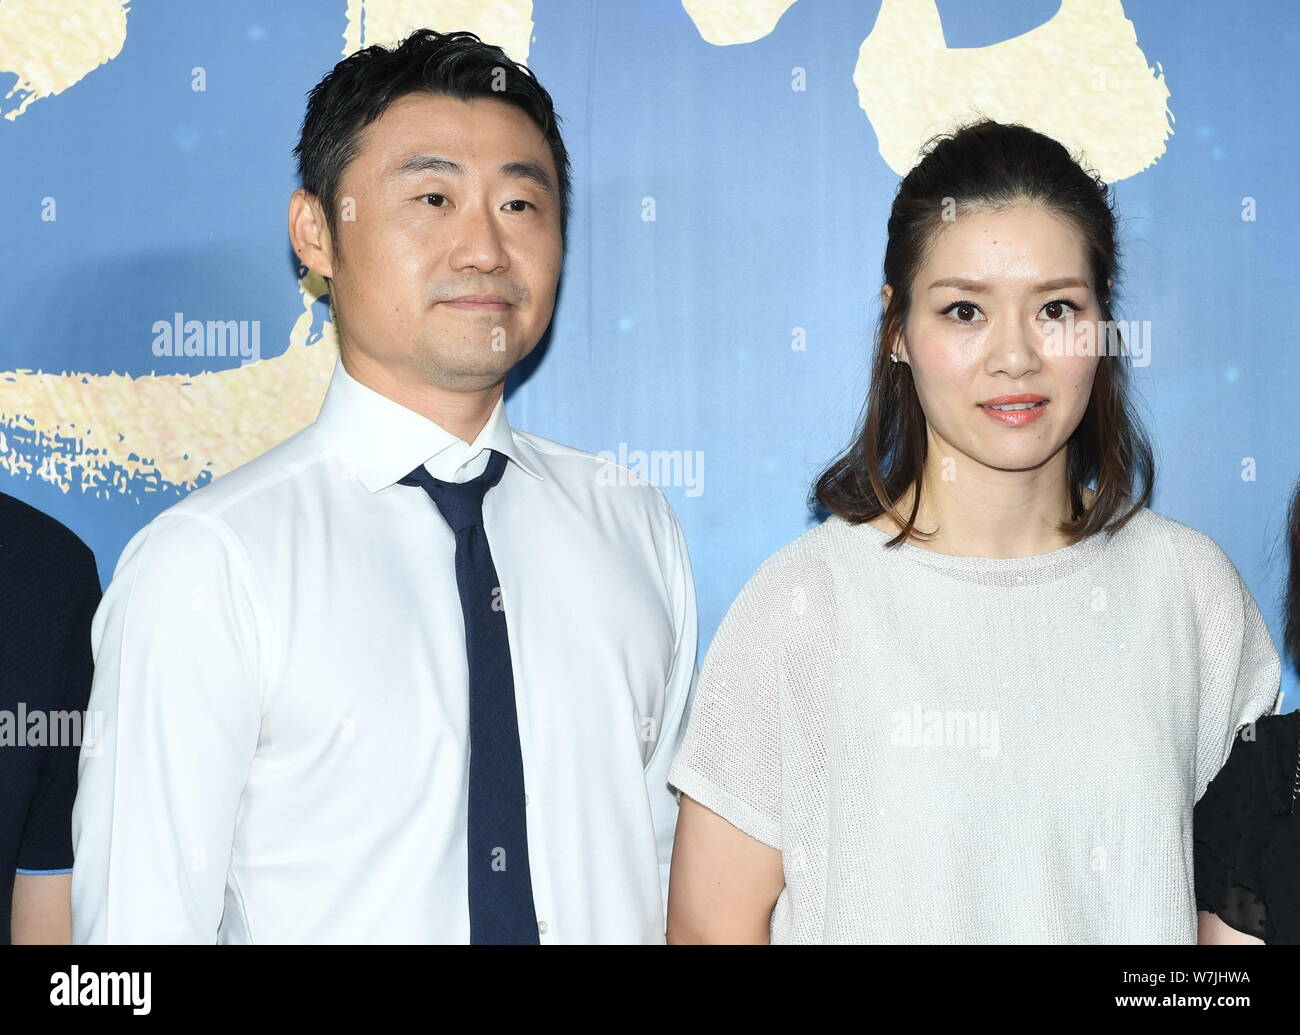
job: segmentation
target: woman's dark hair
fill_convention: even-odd
[[[1288,575],[1285,593],[1285,610],[1283,636],[1283,650],[1300,674],[1300,483],[1296,484],[1290,505],[1288,527]]]
[[[1021,203],[1040,204],[1075,226],[1084,243],[1104,327],[1111,328],[1113,291],[1107,292],[1107,279],[1118,282],[1119,258],[1111,193],[1104,181],[1083,167],[1060,143],[1025,126],[982,120],[927,141],[921,161],[901,180],[890,214],[882,273],[892,292],[877,328],[871,384],[856,440],[816,480],[812,499],[850,523],[861,523],[888,512],[903,529],[887,545],[926,536],[915,529],[927,450],[926,421],[908,364],[890,362],[892,343],[900,339],[913,301],[912,286],[938,233],[958,209],[998,208]],[[1087,410],[1067,445],[1067,475],[1072,517],[1059,527],[1071,544],[1101,529],[1114,533],[1149,501],[1154,479],[1154,458],[1144,431],[1128,401],[1126,367],[1112,348],[1099,347],[1100,360]],[[916,486],[910,515],[903,519],[896,507],[910,485]],[[1096,499],[1086,507],[1082,488],[1095,479]],[[1116,330],[1110,340],[1098,333],[1097,341],[1122,343]]]
[[[556,171],[562,240],[566,236],[570,186],[570,165],[551,98],[526,66],[511,60],[501,48],[485,43],[471,31],[442,34],[428,28],[413,32],[392,49],[376,44],[360,50],[339,62],[310,92],[298,143],[295,149],[301,186],[322,201],[332,238],[337,239],[337,206],[339,186],[346,167],[356,155],[362,129],[381,116],[391,103],[405,95],[420,92],[450,96],[458,99],[489,98],[507,102],[524,111],[541,130],[550,148]]]

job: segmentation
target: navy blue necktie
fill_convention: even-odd
[[[455,569],[465,629],[469,682],[468,888],[471,944],[540,944],[532,891],[527,846],[524,779],[507,627],[495,568],[483,524],[482,504],[485,493],[501,479],[506,463],[506,455],[492,450],[485,471],[473,480],[454,484],[434,478],[422,465],[400,480],[401,485],[418,485],[427,492],[455,535]]]

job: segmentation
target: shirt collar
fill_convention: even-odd
[[[486,449],[497,450],[537,480],[544,477],[519,444],[504,412],[504,392],[474,442],[468,443],[427,418],[360,383],[347,372],[340,357],[336,358],[333,374],[316,422],[355,477],[372,493],[393,484],[419,466],[426,465],[433,476],[449,481],[457,480],[456,471],[475,460]]]

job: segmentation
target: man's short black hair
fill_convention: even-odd
[[[332,238],[337,241],[337,202],[343,171],[356,154],[362,129],[378,118],[398,97],[424,91],[465,100],[482,97],[505,101],[523,110],[542,132],[549,145],[556,170],[562,241],[566,236],[570,186],[570,166],[551,98],[526,66],[513,60],[499,47],[485,43],[471,31],[444,33],[420,28],[392,48],[373,44],[343,59],[310,92],[298,143],[295,148],[301,187],[316,196],[323,205]]]

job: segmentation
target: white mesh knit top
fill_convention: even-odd
[[[721,624],[702,668],[685,737],[670,769],[669,782],[749,835],[782,851],[785,882],[769,924],[772,943],[1195,943],[1192,806],[1226,759],[1238,728],[1279,706],[1280,662],[1268,630],[1235,567],[1212,539],[1180,523],[1143,508],[1112,538],[1100,533],[1065,548],[1027,558],[973,558],[940,554],[910,543],[886,550],[887,533],[832,517],[772,555],[746,584]]]

